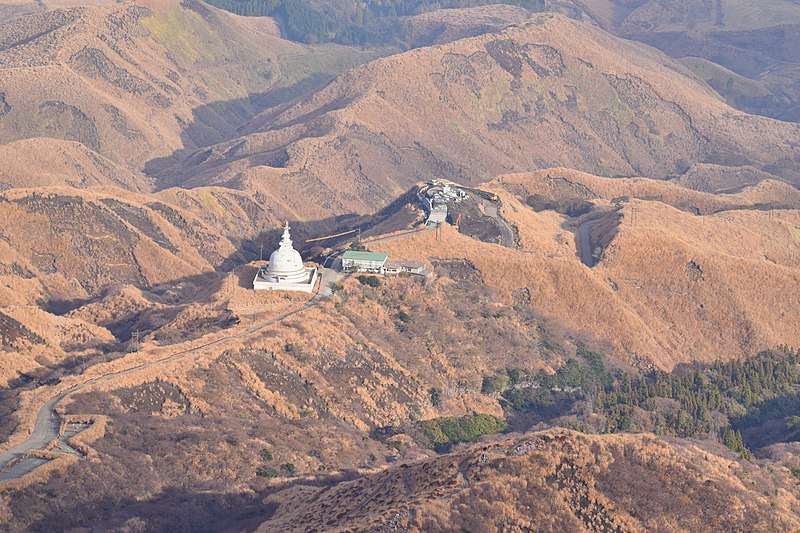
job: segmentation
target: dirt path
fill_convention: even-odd
[[[431,227],[424,226],[424,227],[417,229],[398,234],[375,238],[366,239],[362,241],[365,245],[374,244],[393,241],[410,237],[421,233],[434,231],[435,227],[431,226]]]

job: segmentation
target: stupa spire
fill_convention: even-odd
[[[316,267],[304,267],[301,255],[292,245],[289,223],[285,221],[279,246],[271,254],[268,267],[261,267],[254,280],[254,289],[281,290],[290,290],[306,292],[312,292],[318,275]]]
[[[280,243],[281,248],[287,247],[292,248],[292,242],[290,234],[290,229],[288,221],[285,221],[284,229]]]

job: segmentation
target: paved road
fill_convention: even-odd
[[[0,453],[0,470],[5,469],[7,465],[22,458],[29,452],[43,448],[59,436],[60,420],[54,410],[56,406],[64,397],[73,392],[75,387],[59,394],[47,402],[38,413],[34,429],[26,441],[10,449]]]
[[[27,457],[4,470],[0,471],[0,481],[12,480],[20,478],[39,467],[50,462],[50,459],[46,459],[38,457]]]
[[[336,253],[328,256],[323,263],[321,273],[320,288],[319,286],[318,297],[333,296],[333,285],[346,277],[345,273],[341,272],[341,258],[339,257],[340,253]]]
[[[608,211],[602,211],[592,216],[580,224],[577,229],[577,236],[578,254],[581,261],[590,268],[595,266],[596,262],[593,254],[594,250],[592,244],[590,232],[592,225],[596,223],[599,219],[608,214]]]
[[[501,237],[500,244],[507,247],[512,248],[516,248],[516,242],[513,228],[499,213],[498,205],[497,204],[484,201],[484,211],[486,215],[495,220],[500,231]]]
[[[578,242],[578,249],[580,260],[587,266],[591,268],[596,264],[594,259],[590,234],[591,225],[596,221],[593,219],[585,222],[579,225],[577,230]]]

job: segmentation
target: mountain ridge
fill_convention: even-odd
[[[290,108],[255,118],[242,137],[202,150],[167,171],[177,182],[189,187],[217,184],[264,191],[284,188],[284,182],[322,201],[328,210],[364,212],[367,205],[381,205],[415,182],[437,177],[472,185],[509,172],[564,165],[604,176],[643,176],[662,179],[675,178],[699,163],[736,167],[747,166],[793,181],[797,174],[800,126],[742,113],[727,106],[717,94],[685,68],[655,50],[609,36],[598,29],[552,14],[536,16],[523,25],[439,46],[418,49],[375,61],[348,71],[316,93],[302,98]],[[581,35],[566,44],[562,35]]]

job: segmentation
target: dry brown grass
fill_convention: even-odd
[[[792,509],[798,504],[796,491],[787,498],[766,497],[759,489],[741,481],[742,466],[690,445],[674,444],[652,437],[634,435],[589,437],[561,431],[550,431],[478,446],[420,462],[406,464],[322,489],[296,486],[271,495],[267,501],[279,505],[277,512],[258,531],[288,531],[331,530],[366,531],[392,523],[412,531],[491,531],[499,528],[512,531],[551,530],[580,531],[616,528],[621,531],[728,531],[741,528],[753,531],[797,530],[800,524]],[[771,488],[789,486],[793,481],[784,473],[769,475]],[[751,464],[750,469],[762,473],[760,468]]]
[[[800,241],[792,228],[800,227],[798,211],[766,211],[738,210],[698,217],[655,201],[631,200],[618,213],[622,221],[610,240],[606,239],[604,259],[591,270],[579,262],[573,236],[575,223],[552,212],[536,213],[506,195],[504,215],[518,227],[522,250],[511,250],[467,238],[444,226],[441,242],[431,233],[373,246],[393,257],[425,261],[431,258],[466,258],[476,266],[483,278],[507,303],[516,288],[528,288],[534,309],[577,330],[586,330],[615,347],[616,352],[632,362],[650,364],[667,369],[683,362],[738,358],[785,343],[799,344],[800,319],[797,292],[785,289],[800,285]],[[518,191],[524,182],[527,191],[546,190],[546,180],[543,175],[505,177],[497,184]],[[610,197],[629,191],[622,182],[594,178],[590,184]],[[665,184],[660,190],[690,196],[693,201],[709,196]],[[704,279],[692,282],[685,269],[692,260],[701,265]],[[725,200],[733,205],[747,204],[751,190]],[[609,205],[602,200],[595,201],[599,206]],[[636,224],[631,223],[635,208]]]
[[[272,19],[238,17],[221,10],[188,6],[176,0],[150,0],[127,5],[108,2],[48,2],[53,11],[14,19],[4,28],[8,35],[23,40],[39,31],[45,35],[0,53],[0,78],[10,110],[0,129],[0,141],[26,140],[25,154],[11,150],[9,160],[15,167],[8,175],[15,187],[31,179],[37,167],[47,173],[37,179],[73,183],[82,188],[100,183],[150,188],[148,181],[139,173],[146,162],[204,142],[217,142],[240,124],[227,117],[205,125],[203,109],[216,113],[219,102],[227,102],[226,112],[247,116],[256,112],[247,101],[248,95],[268,89],[289,87],[305,75],[335,69],[335,61],[321,62],[316,56],[319,50],[281,39]],[[114,164],[96,164],[85,154],[89,148],[125,168],[114,170]],[[328,52],[358,63],[361,52],[340,47]],[[38,106],[44,102],[57,102],[62,116],[53,118]],[[299,67],[300,73],[280,64],[287,55]],[[29,169],[25,167],[32,149],[42,154]],[[51,142],[43,137],[81,142],[83,147],[71,147],[59,141]],[[185,135],[186,124],[197,123],[193,134]]]
[[[547,13],[505,30],[434,47],[426,47],[372,62],[348,72],[307,99],[278,116],[270,115],[256,122],[262,129],[249,135],[217,145],[207,161],[182,171],[194,186],[235,184],[273,198],[279,209],[320,219],[334,212],[367,212],[397,196],[418,180],[440,177],[476,185],[508,172],[563,166],[607,176],[677,177],[693,164],[694,180],[719,189],[726,180],[736,185],[777,174],[793,181],[792,161],[796,148],[787,139],[798,139],[798,125],[735,112],[688,70],[654,50],[614,38],[592,26]],[[274,167],[259,162],[285,152],[289,160]],[[749,178],[735,177],[735,172],[750,174]],[[495,46],[506,47],[492,57]],[[292,192],[303,189],[302,199]]]
[[[714,193],[683,186],[679,183],[642,178],[623,178],[609,179],[567,168],[552,168],[534,172],[504,175],[496,178],[489,183],[489,187],[509,191],[523,199],[532,194],[539,194],[549,198],[566,198],[573,197],[610,200],[625,197],[655,200],[692,213],[709,214],[726,209],[753,207],[759,204],[796,207],[800,206],[800,190],[784,182],[766,178],[761,174],[759,182],[729,183],[728,187],[736,191],[732,194]]]

